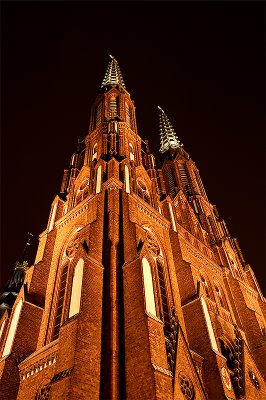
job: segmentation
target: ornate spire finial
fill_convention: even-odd
[[[183,145],[178,138],[171,123],[169,119],[163,110],[159,105],[158,108],[160,111],[159,117],[160,123],[160,143],[161,145],[159,151],[164,154],[167,150],[172,149],[176,149],[183,146]]]
[[[117,61],[112,55],[109,55],[111,59],[107,67],[107,68],[101,87],[102,88],[108,85],[116,84],[120,84],[122,86],[126,89],[122,75]]]

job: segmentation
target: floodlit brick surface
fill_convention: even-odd
[[[16,304],[22,298],[22,310],[15,330],[10,354],[0,359],[0,400],[219,400],[226,399],[260,400],[266,397],[265,380],[265,302],[251,267],[246,264],[236,240],[230,237],[224,221],[219,218],[216,208],[208,200],[195,163],[182,147],[173,148],[166,123],[167,117],[161,112],[161,140],[168,149],[162,153],[160,170],[156,169],[154,157],[137,132],[134,103],[120,81],[114,82],[115,76],[119,76],[117,61],[112,58],[107,71],[111,81],[99,93],[92,107],[88,133],[71,159],[70,168],[64,172],[60,193],[54,197],[47,223],[47,230],[41,233],[35,264],[27,269],[25,280],[12,309],[6,309],[0,321],[0,350],[2,355],[12,324]],[[73,316],[69,311],[73,300],[77,313]],[[74,279],[79,270],[80,283]],[[75,267],[82,264],[83,272]]]

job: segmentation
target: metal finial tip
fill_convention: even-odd
[[[160,111],[164,113],[163,109],[159,106],[157,106]]]
[[[109,57],[112,59],[116,59],[111,55],[109,53]]]

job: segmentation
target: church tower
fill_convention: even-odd
[[[39,245],[34,265],[30,267],[25,262],[19,288],[8,305],[7,295],[0,296],[0,400],[62,400],[183,400],[261,399],[266,397],[264,360],[265,356],[265,302],[251,267],[245,261],[237,241],[231,237],[215,206],[209,202],[196,165],[185,150],[164,110],[159,106],[160,159],[158,168],[147,144],[138,133],[134,103],[125,85],[117,60],[111,55],[105,76],[91,110],[88,132],[71,157],[69,167],[64,170],[61,187],[52,204],[46,230],[39,235]]]

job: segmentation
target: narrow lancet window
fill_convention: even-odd
[[[68,263],[66,263],[63,268],[62,272],[60,285],[58,298],[58,302],[57,307],[55,320],[54,329],[52,340],[53,340],[57,339],[59,335],[59,331],[61,323],[64,302],[65,296],[65,292],[67,279],[68,269]]]
[[[10,354],[12,348],[19,319],[23,303],[21,299],[17,304],[14,312],[9,330],[5,346],[3,352],[2,357],[4,357]]]
[[[102,103],[99,103],[96,109],[95,120],[95,128],[99,126],[102,121]]]
[[[129,145],[129,151],[130,161],[134,161],[135,158],[134,153],[134,149],[132,144],[130,142]]]
[[[163,314],[161,319],[162,319],[165,325],[164,330],[165,328],[165,332],[170,332],[170,322],[168,305],[166,288],[163,270],[163,266],[161,262],[158,260],[156,261],[158,274],[161,297],[162,310]]]
[[[126,122],[131,128],[131,111],[129,106],[126,102],[125,106],[126,116]]]
[[[101,192],[101,188],[102,174],[102,166],[100,165],[97,170],[96,186],[96,194],[100,193]]]
[[[127,165],[125,165],[125,185],[126,193],[130,193],[130,185],[129,170]]]
[[[85,260],[81,259],[77,262],[75,269],[74,270],[73,282],[72,287],[70,304],[69,313],[69,318],[73,316],[79,312],[80,308],[81,295],[82,283],[83,273],[84,261]]]
[[[96,142],[93,147],[92,156],[92,161],[95,159],[97,159],[97,149],[98,145]]]
[[[142,266],[144,282],[144,290],[146,307],[146,311],[150,313],[155,316],[156,316],[155,300],[154,293],[153,282],[150,264],[149,264],[148,260],[144,257],[142,260]]]
[[[115,117],[117,116],[117,99],[116,97],[112,97],[110,100],[110,118],[112,118],[112,113],[114,118]]]
[[[200,194],[206,198],[207,198],[205,190],[202,182],[201,179],[200,175],[198,171],[196,171],[194,172],[196,180]]]

